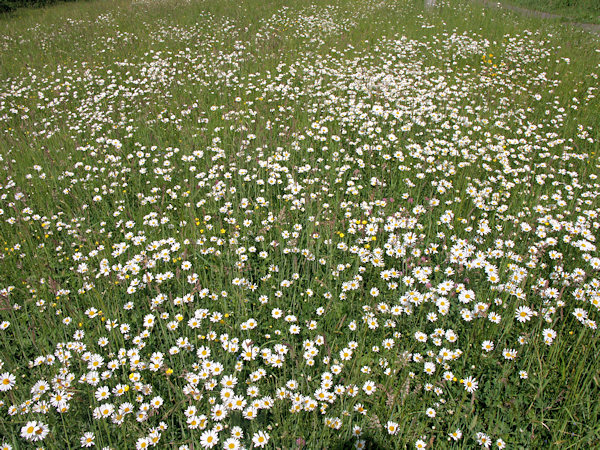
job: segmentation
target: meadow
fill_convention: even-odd
[[[0,20],[0,448],[205,449],[599,448],[600,444],[600,342],[600,256],[599,103],[600,41],[593,34],[460,0],[441,0],[435,9],[410,0],[107,0],[61,4],[37,10],[21,10]]]

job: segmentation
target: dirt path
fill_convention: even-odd
[[[495,2],[490,0],[474,0],[484,4],[486,7],[509,10],[530,17],[545,19],[565,19],[565,17],[561,15],[539,11],[517,6],[510,5],[499,2]],[[564,24],[573,26],[593,33],[600,36],[600,24],[595,24],[578,22],[566,21]]]

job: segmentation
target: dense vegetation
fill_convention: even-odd
[[[19,8],[26,8],[47,6],[52,5],[60,1],[66,2],[75,0],[0,0],[0,13],[4,13],[14,11]]]
[[[563,16],[564,20],[574,20],[591,23],[600,24],[600,1],[596,0],[506,0],[505,3],[540,11],[547,12]]]
[[[407,0],[209,0],[107,0],[20,11],[0,21],[0,434],[2,448],[263,448],[505,448],[591,448],[600,446],[599,419],[600,221],[599,100],[600,52],[594,35],[456,0],[428,9]]]

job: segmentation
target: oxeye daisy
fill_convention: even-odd
[[[81,447],[91,447],[95,445],[95,437],[94,433],[90,432],[86,432],[80,439]]]
[[[207,430],[202,433],[200,437],[200,445],[204,448],[212,448],[217,444],[219,440],[218,436],[216,432],[212,430]]]
[[[476,391],[478,387],[478,382],[473,377],[469,376],[462,381],[462,383],[464,387],[467,392],[472,393]]]
[[[255,447],[263,448],[267,445],[270,439],[270,438],[269,434],[268,434],[263,431],[258,431],[260,432],[255,433],[252,438],[252,442]]]
[[[456,429],[456,430],[450,433],[449,434],[450,438],[455,441],[457,441],[461,439],[462,437],[462,433],[460,429]]]
[[[15,386],[16,378],[14,375],[8,372],[5,372],[0,375],[0,391],[9,391]]]

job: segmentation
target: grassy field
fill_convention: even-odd
[[[600,46],[594,35],[457,0],[445,0],[432,10],[409,0],[221,0],[105,0],[26,10],[0,19],[0,275],[0,443],[6,448],[281,448],[599,448],[600,374],[599,352],[600,256],[597,246],[600,224],[599,100]]]
[[[505,3],[517,6],[550,13],[557,14],[564,16],[565,20],[572,20],[590,23],[600,24],[600,3],[596,0],[507,0]]]

